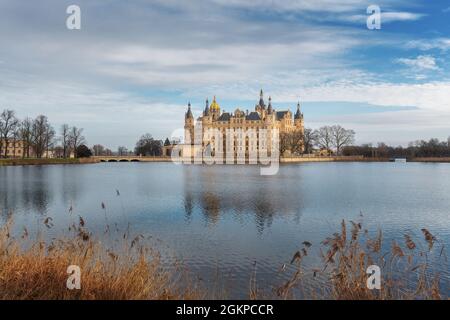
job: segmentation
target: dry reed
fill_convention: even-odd
[[[121,236],[122,244],[115,250],[96,240],[88,230],[82,217],[70,227],[71,236],[63,239],[55,239],[50,242],[30,240],[28,230],[24,228],[21,237],[12,237],[10,233],[11,221],[0,228],[0,299],[110,299],[114,300],[137,299],[193,299],[224,298],[202,288],[180,269],[169,270],[162,268],[159,254],[146,244],[144,236],[129,237],[129,230]],[[307,241],[303,242],[290,261],[282,265],[280,272],[291,272],[289,279],[276,288],[263,290],[257,280],[257,270],[255,262],[249,285],[249,299],[365,299],[447,299],[448,290],[440,290],[443,284],[448,286],[448,278],[441,279],[438,270],[447,270],[441,267],[435,268],[437,263],[448,263],[444,247],[428,229],[422,229],[423,239],[415,239],[409,234],[403,235],[404,243],[394,241],[385,245],[381,231],[371,238],[361,223],[350,222],[350,231],[347,223],[342,221],[340,231],[325,239],[320,246],[322,265],[309,270],[303,266],[305,260],[309,258],[314,245]],[[382,269],[382,286],[380,290],[367,289],[367,267],[376,264]],[[67,290],[66,283],[68,277],[67,270],[68,265],[78,265],[82,272],[81,290]],[[44,220],[46,228],[53,228],[51,217]],[[320,281],[318,285],[311,285],[315,281]],[[28,242],[33,242],[30,246],[24,244]],[[110,232],[109,226],[105,232]]]
[[[199,299],[204,298],[202,290],[191,284],[189,280],[162,269],[158,254],[147,247],[139,244],[139,237],[133,239],[130,244],[125,233],[123,239],[123,249],[118,253],[106,248],[101,242],[93,240],[91,235],[85,227],[85,221],[80,217],[79,223],[69,228],[76,235],[66,239],[53,240],[50,244],[39,240],[26,249],[21,239],[13,238],[10,234],[11,221],[0,229],[0,299],[90,299],[111,300],[138,299]],[[66,283],[68,278],[67,269],[69,265],[79,266],[81,270],[81,290],[67,290]],[[22,240],[29,236],[25,228]],[[45,224],[50,227],[51,220],[46,220]],[[184,281],[185,285],[179,285]]]
[[[316,278],[320,273],[322,281],[318,286],[312,286],[306,269],[302,265],[302,261],[306,256],[308,247],[296,252],[291,260],[291,264],[296,263],[297,267],[292,273],[291,278],[274,291],[279,298],[286,299],[297,297],[309,299],[366,300],[443,299],[448,299],[449,281],[448,274],[442,279],[438,270],[448,270],[448,263],[444,245],[440,243],[440,248],[433,248],[438,241],[427,229],[421,229],[425,239],[414,241],[409,233],[404,235],[405,242],[403,246],[393,240],[390,247],[383,250],[383,237],[380,230],[375,237],[371,238],[367,230],[362,231],[362,224],[351,221],[351,229],[348,238],[347,225],[343,220],[341,226],[341,231],[325,239],[321,244],[321,254],[324,268],[318,269],[313,269],[312,278]],[[367,268],[372,265],[378,265],[381,270],[381,289],[369,289],[367,285]],[[419,243],[424,244],[419,247]],[[445,286],[444,290],[440,289]]]

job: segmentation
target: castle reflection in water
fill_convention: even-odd
[[[219,222],[223,215],[233,215],[233,219],[250,215],[254,217],[255,223],[259,232],[272,225],[273,218],[277,215],[293,215],[299,220],[303,204],[301,194],[292,193],[287,184],[283,182],[281,177],[261,180],[255,177],[254,182],[236,183],[241,176],[239,169],[227,167],[218,171],[216,166],[209,167],[205,165],[200,167],[192,165],[183,170],[184,184],[184,206],[186,218],[189,222],[195,210],[200,210],[206,222],[214,224]],[[242,166],[242,170],[249,170],[249,166]],[[256,176],[258,174],[257,167],[253,167]]]

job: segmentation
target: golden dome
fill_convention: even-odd
[[[210,111],[220,111],[220,107],[218,103],[216,102],[216,98],[215,95],[213,101],[210,106]]]

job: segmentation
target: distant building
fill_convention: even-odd
[[[27,156],[27,152],[25,147],[26,143],[22,140],[8,139],[6,141],[1,139],[0,144],[0,158],[4,158],[5,156],[5,147],[6,149],[6,157],[9,158],[20,158],[24,157],[24,152],[26,157]],[[30,148],[30,156],[34,155],[33,154],[33,151],[31,147]]]
[[[5,144],[5,140],[0,140],[0,158],[5,158],[5,148],[7,149],[6,158],[30,158],[37,157],[34,148],[30,145],[27,149],[27,145],[25,141],[21,140],[7,139]],[[47,150],[43,150],[42,158],[62,158],[63,156],[62,147],[57,147]],[[75,157],[75,153],[71,150],[69,154],[70,159]]]
[[[43,151],[42,158],[63,158],[64,156],[64,154],[62,150],[61,149],[63,148],[56,148],[52,149]],[[75,155],[73,151],[70,151],[69,155],[67,156],[70,158],[75,158]]]
[[[203,149],[209,146],[211,139],[215,138],[208,136],[208,129],[218,129],[223,136],[223,153],[233,152],[235,157],[238,152],[245,152],[247,158],[250,151],[257,151],[261,148],[265,148],[270,151],[272,144],[272,136],[268,135],[263,138],[259,136],[260,129],[265,129],[270,132],[273,129],[278,129],[280,134],[298,132],[303,135],[304,131],[304,119],[303,114],[300,109],[300,103],[298,103],[296,113],[293,115],[290,110],[282,110],[278,111],[273,107],[271,97],[269,97],[267,106],[264,100],[264,95],[261,89],[259,101],[255,106],[254,111],[249,112],[237,108],[234,113],[222,111],[215,97],[210,105],[207,98],[206,103],[202,116],[197,119],[197,124],[201,124],[202,128],[202,137],[201,148]],[[200,143],[194,143],[194,135],[195,123],[190,104],[185,115],[185,141],[182,153],[184,157],[191,155],[200,147]],[[254,140],[250,139],[238,140],[233,139],[231,149],[226,149],[226,129],[240,129],[244,132],[248,130],[256,130],[258,137]],[[303,141],[299,149],[304,150]]]
[[[318,156],[329,156],[333,155],[333,151],[330,149],[322,148],[320,149],[315,151],[314,154]]]

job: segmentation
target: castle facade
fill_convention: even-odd
[[[304,133],[304,119],[298,102],[296,111],[294,115],[288,110],[277,110],[273,107],[271,97],[268,98],[268,104],[265,103],[263,91],[261,89],[259,101],[255,106],[254,111],[244,111],[238,108],[232,113],[222,111],[215,97],[210,105],[207,98],[206,103],[201,117],[200,115],[195,122],[190,103],[185,114],[185,124],[184,129],[185,141],[183,151],[183,157],[190,157],[196,152],[202,152],[209,148],[212,154],[220,153],[225,157],[235,157],[239,154],[244,154],[247,159],[253,154],[257,154],[263,149],[270,154],[275,148],[279,148],[279,141],[273,141],[287,134]],[[298,149],[303,150],[303,145]],[[277,136],[273,135],[276,131]]]

